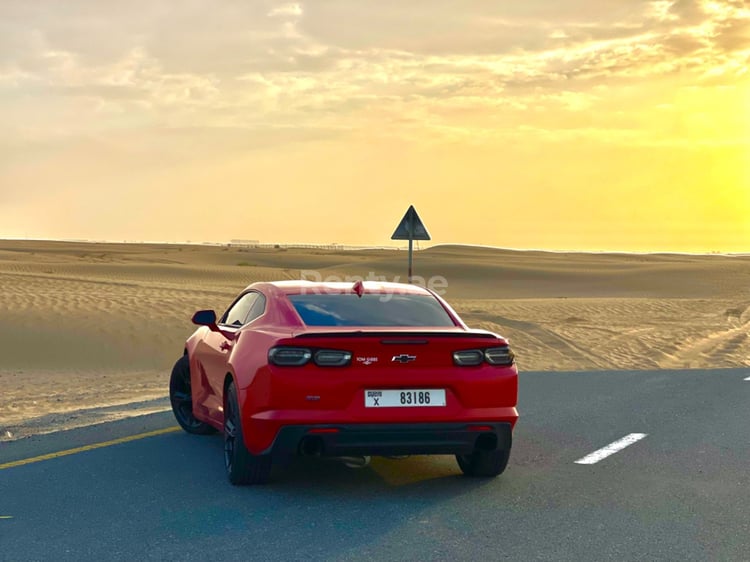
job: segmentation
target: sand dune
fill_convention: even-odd
[[[0,382],[3,398],[0,408],[0,438],[87,422],[95,411],[98,416],[123,415],[118,405],[139,401],[153,408],[164,395],[171,366],[193,328],[189,321],[192,312],[203,307],[222,310],[243,287],[254,281],[298,278],[304,270],[318,272],[322,278],[374,274],[392,280],[405,279],[406,252],[390,250],[255,249],[199,246],[13,241],[0,241]],[[446,297],[470,325],[499,332],[512,340],[522,370],[563,370],[733,367],[750,365],[750,257],[522,252],[444,245],[416,253],[415,273],[426,279],[440,275],[448,281]]]

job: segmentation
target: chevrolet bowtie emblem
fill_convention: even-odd
[[[416,355],[402,354],[401,355],[397,355],[392,357],[392,362],[407,363],[416,360]]]

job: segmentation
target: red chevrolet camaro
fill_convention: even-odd
[[[369,455],[454,454],[465,475],[492,477],[502,473],[509,459],[513,428],[517,420],[517,367],[507,341],[494,333],[469,329],[446,302],[430,290],[412,285],[389,283],[314,283],[303,280],[250,284],[219,319],[210,309],[196,312],[192,321],[200,326],[186,342],[183,356],[175,363],[170,380],[170,399],[177,421],[188,433],[205,434],[223,430],[226,471],[232,484],[259,484],[268,480],[272,464],[297,455],[347,456]]]

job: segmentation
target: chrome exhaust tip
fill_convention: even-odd
[[[347,456],[337,458],[346,466],[350,468],[355,468],[355,469],[367,467],[371,461],[371,456]]]

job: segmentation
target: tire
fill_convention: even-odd
[[[175,364],[171,374],[169,388],[170,401],[174,415],[179,425],[188,433],[204,435],[215,433],[217,430],[210,425],[200,421],[194,417],[192,406],[192,399],[189,360],[187,355],[183,355]]]
[[[498,449],[489,451],[477,450],[468,455],[456,455],[456,459],[460,468],[465,476],[474,477],[495,477],[503,473],[508,463],[510,451],[508,450]]]
[[[240,414],[239,401],[234,383],[230,382],[225,392],[224,407],[225,420],[224,425],[224,450],[225,466],[229,481],[234,485],[246,485],[263,484],[267,482],[270,476],[271,468],[271,455],[255,455],[249,452],[245,446]]]

